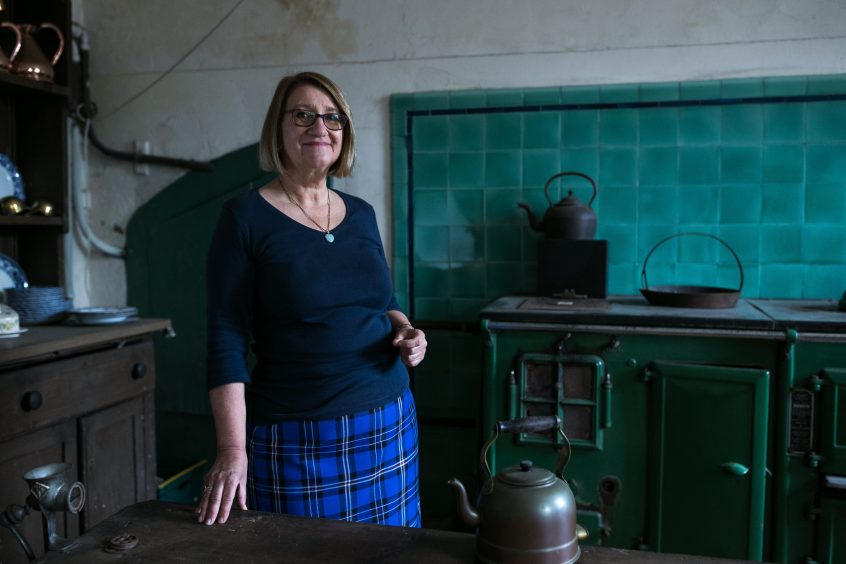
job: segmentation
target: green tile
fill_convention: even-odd
[[[519,151],[490,151],[486,154],[485,169],[485,182],[488,187],[517,187],[521,185],[522,175],[522,153]]]
[[[517,203],[523,200],[522,190],[518,188],[512,189],[485,190],[485,225],[496,225],[501,224],[513,226],[523,224],[526,220],[526,215],[524,211],[517,207]],[[513,227],[509,227],[508,230],[513,230]]]
[[[484,188],[485,158],[483,152],[461,153],[455,152],[450,154],[448,168],[448,179],[450,188],[456,188],[460,189],[469,188]]]
[[[725,144],[759,144],[763,138],[763,110],[761,106],[756,104],[745,104],[734,106],[723,106],[721,114],[721,141]]]
[[[520,231],[513,226],[490,226],[486,228],[486,256],[488,261],[500,262],[504,261],[519,262],[522,257],[522,243],[520,235]]]
[[[414,151],[443,151],[448,149],[448,116],[421,116],[414,119],[412,133]]]
[[[607,149],[600,154],[600,173],[597,181],[602,185],[606,186],[610,184],[621,185],[634,185],[637,180],[637,153],[635,149]]]
[[[846,76],[842,75],[837,75],[833,76],[811,76],[807,77],[807,95],[833,94],[841,94],[846,93]]]
[[[512,262],[496,263],[488,262],[486,272],[486,285],[489,296],[513,295],[522,291],[523,283],[523,275],[520,267],[522,263]]]
[[[450,248],[450,261],[454,263],[457,262],[464,262],[485,261],[485,233],[484,226],[461,226],[451,226],[449,230]]]
[[[484,192],[481,190],[463,190],[459,191],[450,191],[448,194],[449,224],[454,226],[475,225],[482,225],[484,222]]]
[[[485,298],[486,294],[486,264],[469,262],[456,265],[454,263],[450,271],[451,287],[451,293],[453,298]]]
[[[714,107],[685,107],[679,109],[679,141],[683,144],[694,144],[717,143],[720,139],[720,108]]]
[[[825,263],[846,263],[846,232],[841,225],[804,225],[802,236],[802,262],[806,264]]]
[[[759,183],[762,178],[762,154],[760,146],[752,147],[722,147],[720,155],[720,182],[725,183]]]
[[[562,102],[570,104],[581,104],[596,103],[600,101],[599,88],[595,86],[575,86],[571,87],[566,87],[562,89]]]
[[[638,114],[637,110],[622,109],[617,110],[608,110],[601,112],[600,121],[600,144],[604,146],[633,146],[637,144],[638,140]]]
[[[639,137],[641,145],[670,145],[675,146],[678,140],[679,118],[679,110],[676,108],[647,108],[639,112]]]
[[[678,181],[678,149],[674,147],[641,147],[638,162],[638,182],[640,186],[659,185],[675,185]]]
[[[678,260],[681,262],[694,263],[713,263],[717,261],[720,251],[721,243],[709,237],[697,235],[687,235],[676,238]]]
[[[720,210],[719,205],[719,187],[711,185],[693,185],[680,187],[679,196],[679,221],[681,225],[686,225],[699,223],[712,224],[718,223]]]
[[[446,262],[449,258],[449,231],[447,227],[430,227],[419,225],[414,226],[414,261]]]
[[[407,111],[414,109],[414,96],[411,94],[396,94],[391,96],[390,103],[392,120],[391,118],[392,127],[391,134],[394,136],[405,136],[407,133]]]
[[[799,263],[801,259],[802,226],[798,225],[786,225],[770,224],[760,226],[760,260],[761,264],[784,263]]]
[[[843,281],[846,280],[846,268],[842,265],[813,265],[815,266],[806,268],[803,283],[803,292],[802,297],[808,299],[839,299],[843,292]]]
[[[561,101],[561,92],[560,88],[540,88],[536,89],[528,89],[524,90],[524,105],[536,105],[559,104]]]
[[[764,183],[761,188],[761,219],[763,224],[801,224],[803,220],[803,214],[805,203],[804,188],[802,184],[788,183]]]
[[[637,258],[636,239],[637,241],[637,226],[634,224],[626,224],[599,222],[597,237],[599,239],[606,239],[608,242],[608,259],[609,263],[631,263],[636,262]]]
[[[496,89],[486,91],[487,107],[509,107],[524,106],[524,93],[522,89]]]
[[[408,298],[408,293],[404,291],[402,292],[396,290],[395,295],[401,311],[409,312],[410,310]]]
[[[448,208],[447,191],[415,191],[412,202],[413,210],[413,221],[415,226],[443,226],[448,225],[448,219],[447,212]]]
[[[699,100],[716,99],[720,98],[721,86],[720,81],[692,81],[680,83],[680,98],[683,100]]]
[[[802,281],[804,273],[804,266],[796,264],[773,264],[771,265],[762,265],[760,271],[760,296],[766,298],[802,298]]]
[[[622,85],[603,85],[599,87],[600,99],[601,102],[612,102],[616,103],[625,102],[636,102],[638,99],[638,85],[633,85],[624,84]]]
[[[764,78],[764,96],[800,96],[806,93],[806,77],[776,77],[774,78]]]
[[[449,109],[449,92],[423,92],[423,93],[414,93],[414,110],[424,110]]]
[[[717,266],[713,264],[685,263],[682,262],[676,266],[675,273],[675,283],[684,285],[717,286]]]
[[[721,98],[742,98],[759,97],[763,95],[764,89],[763,80],[757,79],[739,79],[723,80],[721,84]]]
[[[740,261],[741,266],[759,263],[760,251],[759,225],[721,225],[719,237],[734,251]],[[729,250],[722,246],[718,246],[720,262],[729,264],[734,271],[738,270],[737,263]]]
[[[480,114],[475,114],[471,115],[461,115],[449,116],[448,121],[448,143],[451,150],[456,151],[479,150],[483,149],[485,145],[485,117]]]
[[[637,294],[640,287],[640,281],[641,265],[632,263],[625,263],[617,264],[611,263],[608,268],[608,274],[607,289],[609,294],[628,295]]]
[[[408,154],[404,147],[402,148],[393,147],[391,152],[392,158],[392,167],[391,169],[393,182],[396,184],[406,184],[408,181]]]
[[[543,217],[550,205],[543,190],[541,189],[523,189],[520,201],[527,204],[533,213],[537,216],[539,221],[542,221]],[[560,184],[551,184],[549,191],[550,198],[553,204],[559,201],[562,196],[559,188]],[[528,228],[530,224],[526,212],[521,209],[518,212],[521,217],[518,225],[527,227]]]
[[[579,149],[574,149],[566,148],[561,151],[561,171],[577,171],[587,175],[594,179],[598,178],[599,162],[599,148]]]
[[[449,300],[445,299],[421,298],[414,298],[415,307],[414,318],[421,320],[445,320],[449,319]]]
[[[809,183],[846,183],[846,158],[844,158],[844,150],[842,144],[833,144],[829,145],[808,145],[806,156],[806,181]]]
[[[486,107],[487,102],[487,98],[484,92],[476,90],[469,91],[460,91],[450,92],[449,97],[449,104],[451,109],[476,108]]]
[[[678,223],[678,189],[674,186],[641,186],[638,190],[638,224],[657,224],[661,225],[674,224]]]
[[[558,148],[561,142],[560,129],[560,112],[528,112],[523,115],[523,148]]]
[[[597,218],[600,225],[629,224],[634,224],[637,222],[638,200],[638,190],[633,186],[606,186],[604,187],[600,185],[599,192],[602,214]]]
[[[461,321],[476,321],[482,308],[486,306],[489,300],[485,299],[466,299],[457,298],[449,300],[449,313],[448,320]]]
[[[807,130],[807,141],[812,142],[819,142],[842,141],[846,140],[846,102],[837,101],[835,102],[827,102],[809,103],[806,108]]]
[[[418,263],[414,265],[415,296],[419,298],[446,298],[450,297],[450,278],[449,263],[445,262],[439,263],[432,262],[424,263]]]
[[[400,219],[394,219],[392,223],[393,227],[393,250],[392,248],[394,260],[405,260],[409,255],[409,229],[410,223],[405,216]]]
[[[746,298],[757,298],[760,294],[760,267],[756,264],[743,266],[743,276],[741,297]],[[734,289],[739,288],[741,283],[739,269],[734,261],[731,265],[727,264],[718,265],[717,286],[725,288]]]
[[[719,176],[719,150],[715,147],[682,147],[679,151],[679,180],[680,184],[702,184],[717,183]]]
[[[448,183],[448,153],[418,153],[413,155],[412,174],[414,189],[443,189],[447,187]]]
[[[759,184],[727,184],[720,187],[720,224],[753,223],[757,225],[760,221],[762,216],[762,196]]]
[[[789,183],[802,182],[805,177],[805,157],[804,148],[800,145],[772,145],[763,147],[762,159],[763,169],[763,182]]]
[[[487,149],[491,150],[506,149],[519,149],[522,145],[522,119],[520,113],[494,113],[496,114],[485,114],[485,141]]]
[[[805,198],[805,223],[814,224],[839,224],[846,232],[846,188],[843,183],[833,184],[814,184],[806,185]]]
[[[561,141],[564,146],[573,148],[578,147],[588,147],[597,145],[599,137],[599,112],[594,110],[577,110],[563,113]]]
[[[671,82],[667,83],[661,83],[641,84],[639,87],[639,101],[674,101],[679,99],[679,84],[676,82]]]
[[[407,292],[409,284],[409,266],[407,260],[394,260],[391,269],[391,273],[393,277],[395,290],[398,292],[400,291]]]
[[[764,116],[763,131],[764,139],[769,142],[798,142],[804,140],[805,104],[771,104],[764,107]]]
[[[523,178],[522,185],[525,187],[543,187],[547,180],[554,175],[561,171],[560,158],[560,152],[556,149],[550,149],[548,150],[528,150],[523,152]]]

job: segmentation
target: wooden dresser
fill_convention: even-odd
[[[153,335],[172,333],[169,319],[144,319],[119,324],[81,327],[59,326],[32,327],[18,338],[0,339],[0,512],[12,503],[24,504],[28,491],[22,476],[28,470],[48,463],[71,462],[77,479],[83,482],[87,491],[85,506],[79,516],[66,515],[60,522],[59,531],[62,536],[74,537],[126,506],[156,497],[155,416],[154,400],[155,370]],[[44,553],[40,513],[33,511],[18,527],[38,554]],[[27,562],[23,552],[8,529],[0,529],[0,563]]]

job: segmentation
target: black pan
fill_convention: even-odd
[[[735,307],[743,286],[743,268],[737,255],[729,245],[717,237],[707,233],[689,232],[684,232],[664,238],[655,245],[646,256],[641,274],[643,287],[640,291],[649,303],[653,305],[686,308],[731,308]],[[740,277],[739,286],[736,290],[727,288],[710,286],[676,285],[648,286],[646,271],[648,261],[654,251],[662,244],[669,240],[684,235],[695,235],[708,237],[717,240],[729,250],[736,261],[739,269]]]

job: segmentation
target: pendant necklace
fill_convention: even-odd
[[[297,201],[293,199],[282,183],[281,179],[277,178],[279,184],[285,193],[289,201],[297,207],[304,215],[308,219],[317,226],[320,230],[324,232],[324,238],[331,244],[334,240],[334,235],[330,232],[331,218],[331,201],[329,189],[327,187],[327,224],[325,228],[321,227],[319,223],[311,217]]]

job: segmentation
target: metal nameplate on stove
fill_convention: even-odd
[[[791,391],[790,402],[790,427],[788,453],[809,453],[813,448],[814,422],[814,393],[808,390],[799,389]]]

